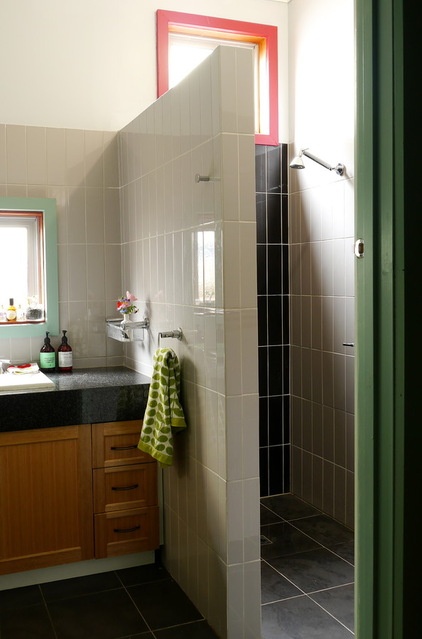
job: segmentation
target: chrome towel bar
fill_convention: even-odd
[[[160,347],[161,339],[164,338],[175,338],[179,340],[182,340],[183,336],[183,332],[181,328],[179,327],[178,329],[169,331],[163,331],[158,333],[158,347]]]

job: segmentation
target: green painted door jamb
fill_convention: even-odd
[[[403,163],[401,139],[403,134],[402,105],[403,88],[400,84],[403,48],[401,10],[403,0],[356,0],[357,104],[356,181],[356,234],[365,241],[365,255],[356,264],[356,412],[356,635],[357,639],[403,639],[403,618],[402,597],[403,575],[403,529],[404,369],[403,184]]]

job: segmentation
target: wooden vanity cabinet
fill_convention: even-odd
[[[122,554],[156,549],[159,545],[159,525],[157,483],[157,464],[153,458],[137,448],[142,424],[139,420],[93,424],[92,433],[94,515],[95,549],[95,558],[109,557]]]
[[[0,433],[0,575],[84,560],[152,550],[159,547],[159,522],[157,492],[157,466],[155,460],[137,449],[142,421],[130,421],[80,425]]]
[[[0,433],[0,574],[4,574],[88,559],[93,556],[92,487],[91,454],[91,424]]]

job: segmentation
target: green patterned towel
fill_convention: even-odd
[[[173,459],[173,432],[177,431],[186,427],[183,410],[179,401],[180,379],[180,372],[178,359],[174,351],[168,348],[161,348],[156,351],[153,360],[153,372],[143,424],[138,446],[140,450],[148,453],[164,466],[171,466]]]

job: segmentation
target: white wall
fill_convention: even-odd
[[[223,639],[257,639],[260,635],[260,564],[259,519],[257,329],[255,187],[255,160],[253,126],[253,76],[251,51],[222,47],[181,83],[134,120],[119,134],[122,194],[123,272],[125,285],[140,298],[141,312],[147,311],[152,327],[144,342],[125,345],[127,365],[149,375],[154,351],[158,345],[158,332],[182,327],[184,341],[165,339],[161,344],[175,349],[181,361],[183,386],[182,393],[188,428],[176,438],[175,464],[164,471],[164,494],[165,562],[173,576]],[[202,229],[214,232],[215,300],[203,305],[197,303],[195,292],[198,279],[194,238]],[[195,173],[211,177],[211,181],[195,183]]]
[[[238,0],[181,0],[177,2],[173,0],[76,0],[66,3],[55,0],[2,0],[0,5],[0,123],[82,129],[119,130],[156,99],[156,50],[155,11],[159,9],[196,13],[237,20],[270,24],[279,27],[280,136],[285,136],[287,129],[286,89],[287,79],[287,4],[270,0],[243,0],[240,6]]]
[[[289,131],[288,142],[294,141],[294,152],[307,147],[316,155],[333,164],[340,161],[346,165],[348,178],[354,175],[354,122],[355,102],[354,61],[354,0],[293,0],[288,6],[289,18],[288,38],[289,42]],[[308,186],[310,178],[309,173],[303,171],[301,176],[302,184]],[[323,179],[328,180],[329,174],[323,172]]]

